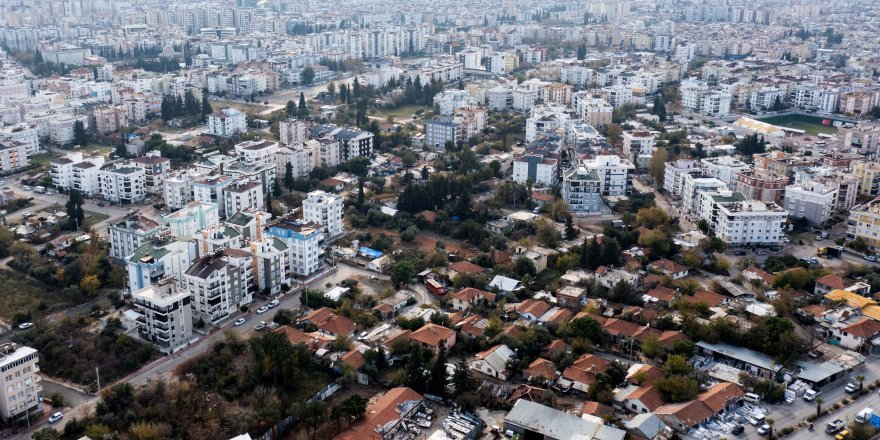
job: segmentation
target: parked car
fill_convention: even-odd
[[[266,323],[263,321],[261,321],[261,322],[255,325],[254,328],[255,331],[261,331],[266,328]]]
[[[744,428],[743,425],[737,425],[731,430],[731,434],[736,435],[738,435],[744,432]]]
[[[848,393],[852,393],[856,392],[859,388],[857,384],[852,382],[851,382],[846,385],[845,390]]]
[[[267,304],[267,305],[269,309],[276,307],[280,304],[280,301],[276,299],[271,301]]]
[[[849,436],[849,431],[847,430],[843,430],[835,436],[835,439],[838,440],[846,440]]]
[[[758,426],[762,424],[763,423],[765,419],[765,415],[761,414],[756,414],[758,415],[753,415],[749,418],[749,422],[754,426]]]
[[[865,254],[864,259],[868,261],[874,262],[878,259],[873,255],[866,255]]]
[[[62,419],[64,415],[60,412],[56,412],[50,416],[48,420],[49,423],[54,423]]]
[[[826,434],[833,434],[841,430],[845,427],[845,422],[840,419],[836,419],[826,425],[825,430]]]
[[[95,204],[99,207],[105,207],[105,204],[103,202],[99,202]]]
[[[762,435],[766,435],[769,433],[770,429],[770,425],[768,424],[764,424],[757,429],[758,434]]]
[[[239,326],[243,325],[246,321],[246,319],[242,317],[242,318],[237,319],[234,323],[234,326]]]
[[[23,187],[22,185],[22,190],[27,191],[31,191],[32,189],[32,187],[25,185]]]
[[[259,307],[256,311],[257,314],[262,314],[268,311],[269,309],[266,305]]]
[[[822,392],[811,389],[810,389],[805,392],[805,393],[803,397],[805,401],[812,401],[821,394],[821,393]]]
[[[29,328],[33,326],[33,323],[29,322],[25,322],[20,324],[19,324],[18,328],[22,330],[28,329]]]

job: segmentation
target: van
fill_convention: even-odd
[[[746,393],[743,398],[746,401],[752,403],[759,403],[760,399],[759,396],[753,393]]]
[[[855,421],[859,423],[864,423],[870,421],[873,412],[872,408],[866,407],[858,413],[856,417],[855,416]]]

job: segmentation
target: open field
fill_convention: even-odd
[[[382,120],[383,122],[387,120],[389,116],[393,116],[396,123],[397,122],[402,122],[411,120],[414,113],[418,110],[428,110],[425,106],[417,105],[407,105],[395,109],[385,110],[379,110],[370,115]]]
[[[760,121],[779,126],[787,127],[800,130],[804,130],[808,135],[817,135],[821,133],[826,134],[833,134],[837,132],[837,128],[831,125],[823,125],[822,122],[825,118],[800,114],[789,114],[787,115],[774,116],[765,118],[759,118]]]
[[[108,219],[109,217],[108,215],[89,211],[85,211],[85,217],[83,222],[86,227],[90,227],[96,224]]]
[[[17,272],[10,268],[4,267],[0,272],[0,283],[3,287],[0,297],[0,316],[4,321],[11,322],[12,317],[19,312],[30,312],[36,315],[41,303],[45,304],[47,312],[62,305],[69,305],[61,295],[55,289],[41,284],[23,274]]]
[[[237,101],[230,101],[213,99],[215,100],[211,100],[212,107],[216,110],[217,109],[230,107],[245,113],[257,115],[270,107],[262,104],[262,102],[256,103],[245,103]]]

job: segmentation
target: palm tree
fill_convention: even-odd
[[[816,416],[817,418],[820,416],[821,410],[821,406],[824,401],[824,399],[820,397],[818,397],[815,399],[816,403]]]
[[[774,439],[773,426],[775,422],[776,421],[772,418],[767,418],[766,420],[767,426],[768,424],[770,428],[769,431],[769,439],[772,440]]]
[[[865,379],[865,376],[863,375],[858,375],[857,374],[856,379],[859,383],[859,394],[862,394],[863,390],[863,383]]]

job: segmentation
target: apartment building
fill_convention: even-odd
[[[447,142],[451,142],[453,147],[457,145],[461,142],[461,131],[458,125],[449,118],[435,118],[425,122],[425,146],[438,151],[444,151]]]
[[[691,160],[678,159],[678,160],[666,162],[664,166],[664,190],[674,197],[681,197],[683,189],[683,184],[684,176],[696,170],[696,166],[701,163],[697,161]]]
[[[537,152],[527,152],[522,154],[515,156],[513,163],[513,170],[512,179],[519,183],[525,183],[530,180],[537,186],[553,187],[558,181],[559,175],[559,166],[560,162],[558,156],[554,154]]]
[[[104,135],[110,134],[115,132],[127,125],[126,111],[122,108],[116,107],[101,107],[94,110],[93,114],[95,119],[95,130],[97,134]]]
[[[255,181],[250,181],[230,185],[225,187],[223,191],[223,211],[225,216],[228,217],[240,211],[250,211],[263,210],[265,207],[265,201],[262,183]]]
[[[344,232],[343,221],[343,198],[338,195],[319,190],[308,192],[307,198],[302,202],[303,208],[303,221],[309,222],[324,226],[326,231],[326,238],[334,238],[340,235]]]
[[[758,200],[766,202],[780,203],[784,196],[786,187],[788,186],[789,178],[782,175],[778,175],[771,172],[765,172],[749,170],[745,170],[734,174],[732,185],[732,191],[741,192],[748,200]]]
[[[608,102],[601,98],[592,97],[588,95],[583,95],[580,97],[574,97],[585,92],[579,92],[573,95],[572,102],[573,106],[581,116],[585,122],[595,127],[602,127],[606,125],[611,124],[612,120],[613,107]]]
[[[632,174],[636,167],[629,160],[623,159],[618,156],[604,155],[600,155],[592,159],[583,161],[582,165],[589,172],[594,172],[599,180],[601,191],[603,196],[618,196],[627,195],[632,192]]]
[[[195,181],[203,177],[203,174],[193,169],[170,172],[162,177],[162,190],[163,200],[167,209],[178,209],[183,207],[193,201],[193,185]]]
[[[276,174],[282,180],[286,174],[287,163],[291,165],[291,171],[294,178],[306,177],[320,163],[320,149],[321,143],[317,140],[308,140],[302,143],[292,144],[287,147],[281,147],[275,153]]]
[[[30,156],[43,153],[44,151],[40,144],[40,140],[39,131],[37,127],[31,124],[23,123],[19,123],[4,127],[0,127],[0,140],[5,140],[19,142],[25,144],[27,156]],[[15,111],[18,112],[17,108]]]
[[[40,406],[39,395],[42,390],[40,375],[36,374],[40,371],[38,366],[39,358],[37,350],[26,346],[19,346],[14,343],[0,344],[0,417],[6,422],[22,420],[31,412],[36,413]]]
[[[26,145],[17,141],[5,140],[0,140],[0,172],[11,172],[29,165]]]
[[[135,250],[126,260],[126,267],[128,275],[128,287],[129,293],[139,290],[156,283],[161,279],[168,278],[178,284],[178,288],[184,289],[186,285],[184,273],[198,257],[197,243],[195,239],[187,237],[180,237],[175,239],[152,239]]]
[[[312,222],[292,221],[284,221],[268,228],[268,235],[282,240],[289,247],[290,270],[292,274],[300,276],[308,276],[319,270],[323,264],[324,242],[323,226]]]
[[[235,145],[235,151],[238,159],[245,164],[260,167],[273,166],[276,152],[278,151],[279,147],[277,142],[258,139],[256,140],[242,142]]]
[[[725,91],[715,90],[705,81],[690,79],[686,79],[681,82],[680,88],[683,106],[696,112],[711,117],[723,117],[729,115],[732,98],[731,94]]]
[[[289,284],[290,267],[289,248],[282,240],[274,237],[265,237],[259,240],[253,241],[249,245],[253,260],[254,283],[260,292],[276,294],[281,292],[283,284]]]
[[[529,117],[526,120],[526,130],[525,142],[534,142],[539,136],[548,134],[555,135],[566,123],[570,119],[570,115],[565,107],[555,106],[537,106],[531,109]]]
[[[279,138],[282,144],[286,146],[299,145],[308,140],[308,124],[304,121],[293,119],[287,119],[289,120],[279,122]]]
[[[880,163],[873,161],[856,161],[851,164],[851,170],[853,175],[859,178],[859,194],[867,196],[877,196],[880,192]]]
[[[48,125],[49,137],[52,142],[61,145],[68,145],[74,141],[74,128],[77,122],[82,122],[84,127],[88,127],[88,116],[77,116],[66,114],[54,114],[49,118]]]
[[[751,93],[749,101],[749,108],[754,111],[762,111],[771,109],[777,103],[785,102],[785,91],[776,87],[762,87],[762,88],[754,90]]]
[[[149,194],[161,194],[164,188],[164,178],[171,170],[171,164],[170,159],[161,157],[160,152],[156,150],[148,152],[146,155],[132,159],[132,163],[136,166],[143,169],[145,174],[145,185],[146,189]]]
[[[172,280],[166,278],[159,281],[142,289],[132,292],[132,301],[140,315],[137,319],[138,331],[140,337],[156,345],[161,352],[169,353],[186,344],[192,339],[192,310],[190,306],[192,299],[192,293],[186,289],[179,288]]]
[[[200,258],[184,273],[187,284],[187,290],[192,293],[192,313],[194,319],[202,320],[207,324],[214,325],[236,312],[239,307],[251,303],[253,299],[252,294],[247,287],[246,271],[249,269],[243,264],[239,264],[222,254],[218,253]]]
[[[698,217],[703,203],[704,195],[710,194],[727,189],[727,185],[718,178],[706,176],[701,174],[685,174],[682,181],[682,185],[681,204],[682,210],[693,218]]]
[[[351,128],[343,128],[332,136],[339,142],[340,161],[347,161],[356,157],[366,157],[368,158],[372,156],[373,140],[373,134],[369,132]]]
[[[163,228],[163,226],[152,220],[134,213],[127,216],[120,222],[107,225],[110,244],[110,256],[119,259],[123,259],[134,253],[134,251],[150,239],[157,237]]]
[[[745,172],[750,169],[749,165],[731,156],[719,156],[702,159],[700,163],[704,173],[707,175],[718,178],[729,186],[737,173]]]
[[[869,202],[855,206],[850,211],[847,227],[847,239],[852,240],[858,238],[862,239],[870,245],[876,247],[880,246],[880,200],[874,199]]]
[[[838,192],[838,188],[834,186],[827,186],[815,181],[809,181],[785,187],[784,206],[792,218],[804,218],[812,224],[817,225],[821,225],[830,218],[837,204]]]
[[[70,152],[64,157],[52,160],[50,163],[50,170],[49,174],[53,180],[53,185],[58,189],[62,191],[68,191],[72,189],[76,189],[86,196],[92,196],[98,193],[98,172],[105,162],[104,158],[100,156],[85,158],[81,152]]]
[[[195,180],[192,184],[193,201],[209,202],[218,204],[221,208],[221,210],[225,209],[225,202],[223,194],[225,188],[233,184],[236,180],[232,177],[227,175],[213,175]],[[225,211],[221,211],[221,217],[226,217],[234,213],[225,214]]]
[[[172,236],[181,237],[189,237],[196,236],[198,232],[204,229],[212,228],[220,224],[219,208],[216,203],[197,201],[193,201],[177,211],[163,217],[163,219],[168,225]]]
[[[623,152],[637,167],[643,169],[647,168],[653,155],[655,139],[653,134],[647,131],[625,131],[623,134]]]
[[[247,131],[246,115],[240,111],[230,108],[226,108],[214,112],[208,116],[208,133],[216,136],[225,137],[231,137],[237,134]]]
[[[706,221],[714,234],[728,244],[775,244],[780,243],[784,235],[784,228],[787,221],[788,213],[773,202],[766,203],[758,200],[749,200],[740,192],[722,191],[708,195],[702,203],[700,218]]]
[[[601,204],[602,186],[599,178],[595,170],[588,170],[584,167],[578,167],[566,170],[563,175],[562,194],[563,201],[568,205],[569,209],[574,216],[582,216],[600,212]]]
[[[121,166],[110,166],[102,168],[98,172],[99,189],[102,197],[112,203],[116,203],[129,204],[142,202],[146,197],[146,172],[144,168],[126,164]]]

